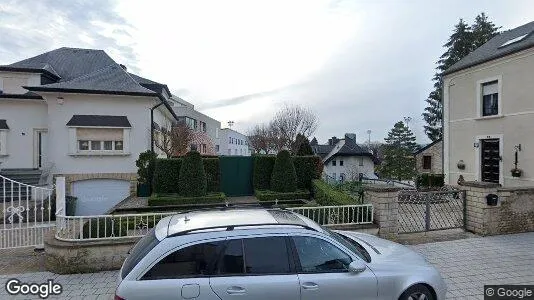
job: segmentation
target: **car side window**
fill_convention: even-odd
[[[243,274],[244,272],[243,246],[241,239],[234,240],[229,240],[226,244],[226,246],[222,254],[217,263],[218,274],[230,275]]]
[[[246,266],[245,274],[287,274],[291,273],[291,270],[287,245],[285,237],[279,236],[274,236],[272,237],[266,237],[250,238],[244,239],[245,262]]]
[[[217,257],[217,255],[225,241],[215,241],[190,246],[180,249],[168,255],[153,266],[148,272],[143,275],[142,280],[172,279],[194,277],[198,277],[210,275]]]
[[[295,236],[293,239],[300,263],[302,272],[309,273],[320,273],[343,272],[348,271],[348,265],[352,262],[352,258],[337,247],[327,241],[313,237],[301,236]]]

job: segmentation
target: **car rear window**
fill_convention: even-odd
[[[155,233],[155,229],[153,228],[132,248],[129,255],[126,259],[123,266],[121,276],[124,279],[141,260],[148,253],[160,242],[156,237]]]

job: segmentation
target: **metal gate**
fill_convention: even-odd
[[[422,232],[465,227],[465,216],[466,212],[465,199],[465,192],[459,190],[422,192],[411,190],[406,190],[399,193],[398,202],[398,232],[403,233]]]
[[[252,182],[253,170],[253,157],[237,156],[220,156],[219,161],[221,176],[221,191],[225,193],[228,196],[246,196],[253,195],[253,186]]]
[[[0,229],[0,249],[25,247],[42,245],[44,236],[51,228],[55,226],[55,210],[53,198],[53,189],[45,187],[34,186],[15,181],[0,175],[0,208],[2,209]]]

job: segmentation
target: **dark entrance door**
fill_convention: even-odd
[[[221,190],[228,196],[246,196],[253,195],[252,175],[253,173],[253,157],[235,156],[220,156],[219,160],[221,175]]]
[[[499,139],[485,139],[481,141],[481,181],[486,182],[499,183],[500,173],[500,161],[501,159],[499,149]]]

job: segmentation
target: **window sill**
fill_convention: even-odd
[[[119,152],[112,152],[94,151],[89,151],[91,152],[86,152],[70,153],[67,155],[76,157],[79,156],[127,156],[131,155],[131,153]]]
[[[484,116],[480,116],[474,119],[476,120],[480,120],[495,119],[503,118],[505,116],[501,114],[497,114],[499,115]]]

